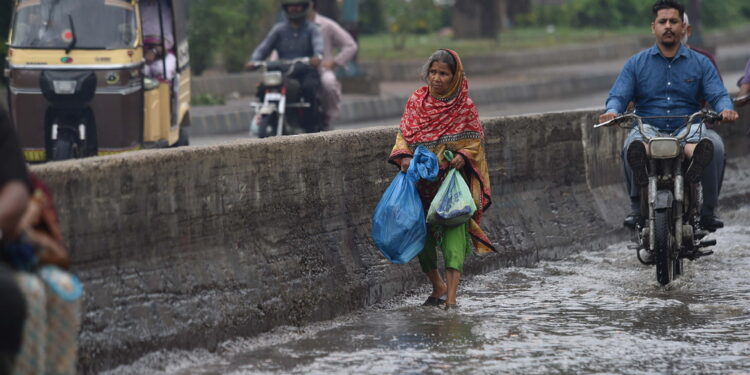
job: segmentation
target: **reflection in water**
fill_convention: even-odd
[[[720,231],[715,255],[687,264],[687,274],[665,289],[656,283],[654,269],[640,265],[624,242],[599,251],[575,254],[562,261],[542,262],[533,268],[510,268],[472,278],[462,285],[459,297],[460,308],[457,312],[417,306],[424,298],[421,294],[332,321],[299,328],[283,327],[256,338],[226,342],[219,354],[211,354],[204,351],[156,353],[111,373],[220,374],[463,374],[489,373],[534,374],[615,373],[620,374],[705,373],[748,374],[750,370],[750,230],[742,226],[732,226]],[[741,210],[724,219],[741,223],[750,221],[750,211]]]

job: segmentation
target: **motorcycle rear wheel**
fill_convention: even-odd
[[[655,231],[654,236],[655,249],[653,249],[655,257],[657,281],[662,285],[667,285],[675,278],[676,274],[678,260],[674,259],[674,255],[676,252],[672,221],[671,220],[671,209],[663,209],[655,211]]]

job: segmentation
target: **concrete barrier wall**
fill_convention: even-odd
[[[333,317],[392,297],[425,283],[417,264],[392,265],[383,258],[370,239],[371,215],[377,202],[397,171],[385,161],[395,139],[396,127],[386,127],[247,141],[217,146],[145,151],[124,155],[41,165],[33,168],[55,191],[66,238],[73,253],[73,269],[86,284],[85,313],[81,337],[81,369],[87,373],[113,367],[159,348],[212,348],[228,338],[256,334],[282,324],[297,325]],[[494,201],[483,224],[500,253],[469,259],[466,273],[482,273],[509,264],[528,264],[540,258],[557,258],[573,248],[595,248],[624,235],[619,226],[627,205],[621,181],[619,151],[625,132],[614,129],[591,131],[597,113],[578,112],[492,119],[484,122]],[[733,147],[746,147],[744,140]]]

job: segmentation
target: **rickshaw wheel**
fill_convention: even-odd
[[[53,145],[52,150],[52,160],[56,161],[59,160],[64,160],[71,159],[76,157],[78,153],[78,146],[74,135],[70,132],[61,132],[58,136],[58,138]]]

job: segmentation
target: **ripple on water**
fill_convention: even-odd
[[[342,318],[301,328],[283,327],[251,339],[233,340],[223,344],[218,354],[200,351],[153,354],[110,373],[205,374],[509,374],[591,373],[611,374],[714,373],[738,374],[750,372],[750,230],[744,226],[731,226],[720,232],[716,255],[688,263],[686,274],[666,288],[656,283],[654,269],[640,264],[624,242],[600,250],[575,254],[561,261],[545,262],[529,268],[514,267],[474,277],[462,282],[458,312],[447,312],[434,308],[419,307],[427,290]],[[725,218],[740,222],[750,222],[750,209]]]

